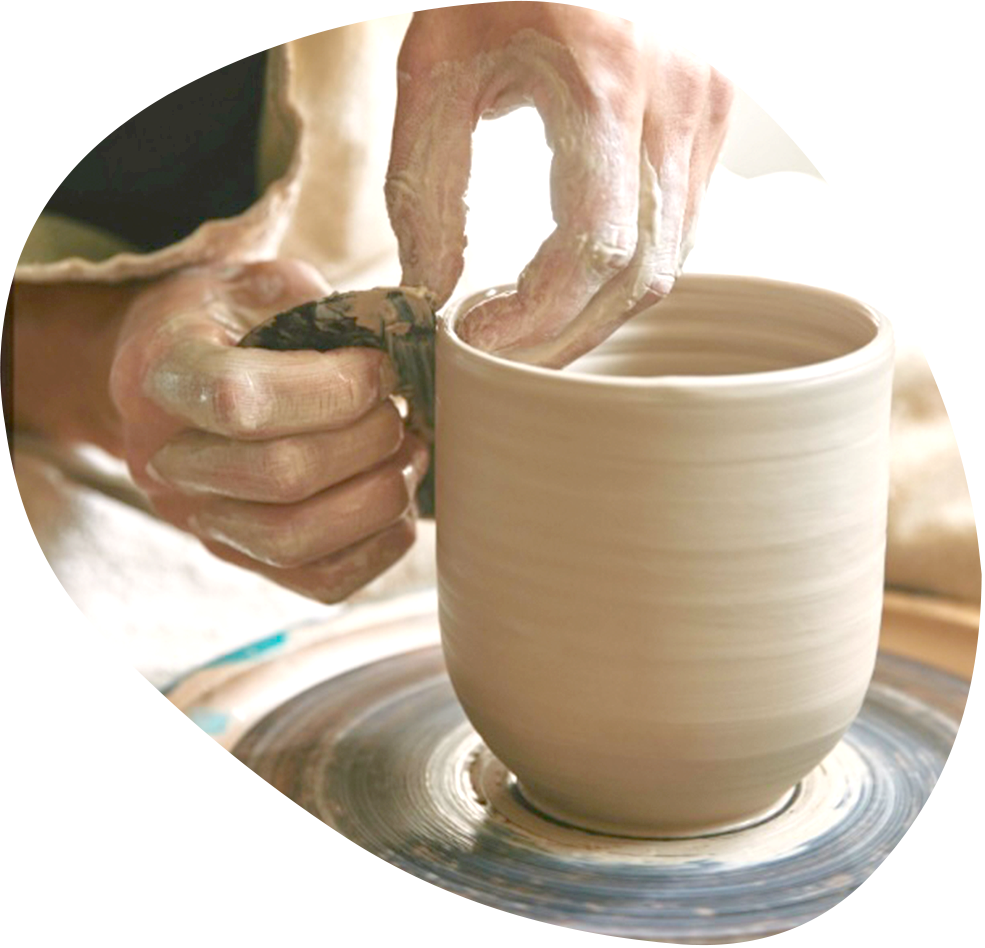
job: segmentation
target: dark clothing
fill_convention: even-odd
[[[232,217],[244,211],[257,200],[256,153],[263,95],[266,54],[261,53],[226,66],[163,97],[120,126],[84,157],[52,195],[45,209],[105,229],[147,252],[173,244],[207,220]]]

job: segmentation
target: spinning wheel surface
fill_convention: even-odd
[[[433,612],[426,603],[404,619],[329,639],[310,633],[306,644],[225,681],[204,695],[199,689],[191,715],[201,714],[205,698],[216,708],[225,692],[237,692],[240,706],[253,708],[224,740],[240,760],[308,811],[362,847],[414,875],[476,901],[531,918],[598,933],[681,943],[709,944],[742,941],[794,928],[838,903],[874,871],[909,828],[934,786],[953,742],[967,690],[963,681],[907,659],[882,654],[863,710],[841,744],[799,785],[779,813],[753,826],[718,835],[682,840],[639,840],[599,835],[564,825],[538,813],[522,799],[511,775],[488,751],[464,717],[444,670]]]

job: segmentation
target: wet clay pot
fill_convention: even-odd
[[[437,349],[437,543],[441,632],[449,675],[467,716],[494,754],[514,773],[528,802],[555,818],[602,832],[639,836],[675,836],[715,832],[761,818],[784,804],[793,787],[833,749],[860,708],[875,662],[882,599],[888,483],[888,448],[893,344],[888,321],[861,303],[828,291],[749,278],[684,276],[667,300],[630,321],[603,345],[562,372],[515,363],[475,350],[456,336],[455,320],[481,297],[464,300],[441,321]]]

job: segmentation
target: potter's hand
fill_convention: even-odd
[[[230,270],[188,270],[147,287],[135,296],[124,318],[110,377],[111,396],[123,421],[124,453],[133,475],[164,519],[197,535],[217,556],[256,571],[293,590],[324,601],[339,601],[394,563],[413,543],[414,527],[411,498],[427,464],[427,450],[405,431],[398,411],[388,397],[396,385],[393,370],[381,351],[347,348],[331,352],[278,352],[234,347],[251,327],[278,311],[330,292],[316,272],[297,262],[272,261]]]
[[[400,54],[398,102],[387,187],[388,208],[399,242],[404,284],[428,286],[444,303],[461,274],[472,132],[478,120],[532,104],[539,110],[552,152],[551,199],[556,228],[520,276],[516,293],[494,299],[474,309],[459,328],[474,345],[545,365],[562,365],[598,343],[634,312],[668,294],[691,244],[698,207],[723,141],[733,90],[721,74],[683,52],[664,48],[627,21],[586,9],[556,3],[486,3],[415,13]]]

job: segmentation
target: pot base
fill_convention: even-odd
[[[524,800],[512,775],[486,748],[464,717],[443,667],[433,593],[376,607],[351,609],[338,620],[285,633],[191,675],[170,691],[169,698],[268,782],[357,844],[410,873],[472,900],[535,919],[597,933],[673,942],[705,944],[743,941],[791,929],[831,908],[868,878],[903,836],[931,792],[951,748],[967,693],[966,682],[909,660],[881,654],[865,706],[844,739],[770,818],[714,835],[679,839],[644,839],[609,836],[566,825],[540,813]]]
[[[786,809],[797,795],[799,784],[787,791],[769,806],[741,820],[683,831],[657,830],[650,827],[637,827],[582,820],[553,807],[517,779],[516,792],[527,807],[547,819],[569,827],[605,836],[657,840],[698,839],[726,834],[753,827],[776,817]]]

